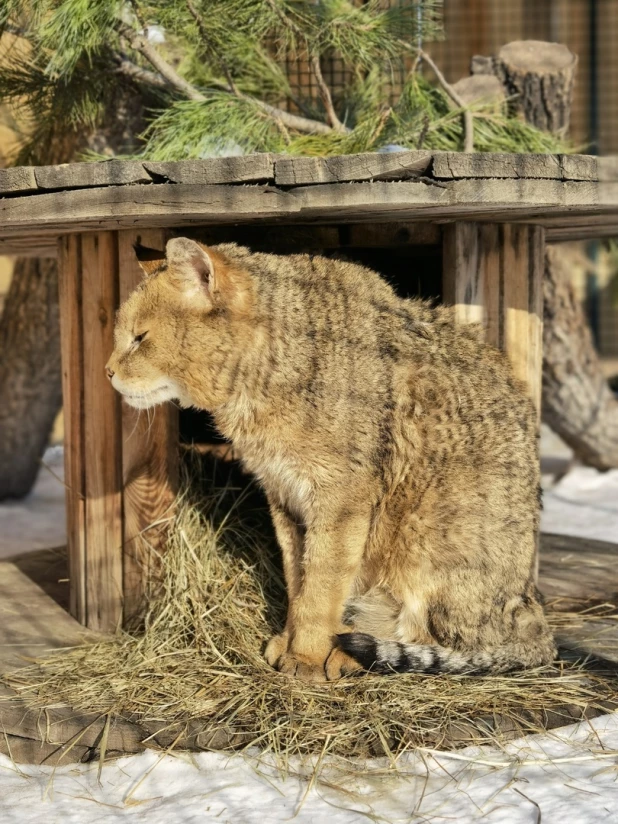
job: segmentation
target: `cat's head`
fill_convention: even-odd
[[[119,308],[114,329],[114,349],[105,369],[113,385],[131,406],[142,409],[170,400],[178,400],[182,406],[198,405],[207,407],[225,399],[221,394],[225,376],[222,372],[233,358],[233,349],[243,345],[242,329],[249,324],[252,304],[251,279],[248,273],[217,250],[186,238],[174,238],[167,243],[165,253],[137,247],[136,252],[145,277],[140,285]],[[201,387],[206,396],[196,397],[196,387]]]

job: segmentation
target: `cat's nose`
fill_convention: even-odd
[[[115,373],[114,372],[109,366],[106,366],[105,369],[107,376],[110,380],[112,379]]]

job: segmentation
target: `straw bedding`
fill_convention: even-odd
[[[222,488],[213,493],[217,478],[202,466],[201,475],[184,488],[169,535],[167,551],[161,556],[157,587],[147,606],[145,624],[135,633],[120,632],[108,640],[61,652],[13,674],[7,682],[35,707],[67,705],[75,710],[131,719],[141,723],[183,724],[215,733],[210,745],[236,749],[256,746],[284,759],[297,754],[334,754],[347,757],[397,754],[414,746],[453,747],[569,723],[577,716],[595,714],[618,701],[618,684],[611,674],[572,661],[529,672],[497,677],[375,676],[370,674],[324,685],[310,685],[293,681],[273,671],[261,657],[265,641],[283,624],[285,595],[276,544],[260,494],[238,485],[233,471]],[[553,619],[563,625],[575,617],[558,612]]]

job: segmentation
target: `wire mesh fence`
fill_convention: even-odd
[[[440,42],[423,44],[441,68],[448,81],[454,82],[470,73],[470,61],[473,55],[493,55],[504,45],[514,40],[531,39],[565,43],[579,58],[571,121],[571,138],[582,151],[618,154],[618,47],[618,0],[444,0],[445,39]],[[307,59],[303,54],[290,56],[284,61],[296,99],[319,107],[318,89]],[[322,72],[336,99],[343,97],[351,78],[338,54],[331,54],[323,59]],[[397,99],[412,61],[412,56],[406,65],[392,65],[384,86],[385,103],[392,103]],[[402,0],[382,0],[386,3],[398,3]],[[297,104],[292,101],[290,107],[297,110]]]

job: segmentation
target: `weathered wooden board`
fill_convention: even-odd
[[[14,560],[0,561],[0,674],[25,665],[34,657],[40,657],[57,648],[79,645],[87,638],[97,637],[79,624],[21,570]]]
[[[86,612],[85,571],[86,565],[85,501],[84,388],[82,290],[82,245],[80,236],[72,235],[61,238],[59,245],[59,294],[63,393],[65,481],[66,493],[67,537],[69,546],[70,608],[71,614],[82,624],[86,624]]]
[[[543,593],[548,600],[561,599],[560,609],[569,609],[588,601],[597,604],[608,602],[618,606],[618,535],[617,544],[554,534],[543,534],[541,540],[540,580]]]
[[[561,215],[566,223],[573,223],[583,215],[593,223],[596,216],[615,214],[618,210],[618,184],[607,184],[601,203],[599,186],[588,182],[564,182],[556,180],[490,180],[456,180],[440,186],[418,181],[358,183],[341,183],[300,187],[286,191],[270,186],[207,186],[187,184],[132,185],[56,192],[29,197],[0,198],[0,237],[50,232],[60,233],[107,229],[279,221],[307,223],[332,221],[395,220],[432,220],[465,219],[471,215],[483,220],[521,220],[534,214],[541,220]]]
[[[542,369],[542,287],[544,256],[544,230],[537,226],[504,224],[455,223],[444,228],[443,279],[443,293],[445,302],[454,306],[459,323],[480,323],[484,325],[488,342],[507,353],[517,377],[525,383],[539,413]]]
[[[144,161],[143,168],[150,173],[151,180],[184,184],[232,184],[269,181],[275,181],[275,156],[267,153],[261,153],[243,156],[212,158],[201,160],[189,160],[173,162],[158,162]]]
[[[26,193],[31,191],[33,192],[37,190],[37,184],[33,168],[31,167],[16,167],[18,168],[0,169],[0,194],[4,195],[16,192]]]
[[[82,235],[83,340],[84,376],[84,454],[86,555],[85,574],[87,626],[96,630],[109,631],[120,626],[122,619],[123,579],[122,572],[122,527],[120,398],[113,388],[105,372],[105,365],[113,348],[113,322],[118,303],[118,279],[117,238],[114,233],[101,232]]]
[[[233,157],[222,157],[172,162],[120,160],[113,159],[92,163],[76,163],[42,167],[22,167],[0,171],[0,196],[10,196],[16,193],[40,193],[50,189],[57,190],[135,184],[152,184],[179,183],[236,185],[248,182],[274,182],[282,186],[293,186],[367,180],[404,180],[424,175],[440,180],[480,178],[529,178],[579,181],[616,180],[616,158],[597,158],[584,155],[558,155],[436,152],[406,151],[384,153],[369,153],[323,158],[276,155],[265,153]]]
[[[497,153],[475,154],[456,152],[438,152],[433,154],[432,176],[437,179],[498,178],[535,179],[553,179],[567,181],[598,181],[597,157],[583,155],[569,155],[517,154]]]
[[[173,514],[173,504],[178,488],[178,410],[171,404],[157,406],[147,414],[134,409],[123,403],[122,410],[123,565],[124,624],[141,613],[148,583],[152,578],[157,555],[162,549],[167,527]],[[136,242],[153,249],[165,249],[166,234],[160,230],[130,231],[119,232],[118,246],[120,301],[124,301],[143,278],[133,247]]]
[[[404,151],[389,153],[372,153],[327,157],[277,157],[275,163],[275,181],[277,185],[288,186],[371,180],[404,180],[420,176],[428,170],[432,159],[431,153],[427,151]]]
[[[34,167],[34,174],[38,188],[42,190],[53,190],[122,185],[137,183],[152,183],[152,178],[145,169],[142,163],[135,161],[127,161],[109,160],[100,162],[84,163],[75,163],[38,167]]]

